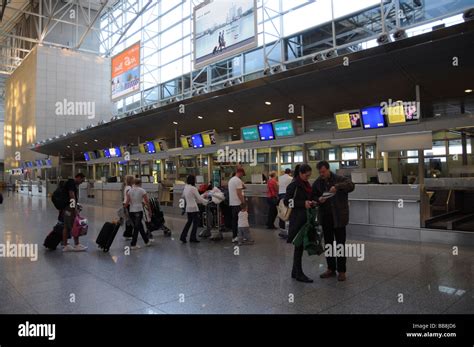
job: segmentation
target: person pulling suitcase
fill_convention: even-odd
[[[151,219],[153,212],[150,206],[149,199],[145,190],[141,187],[141,183],[142,183],[140,179],[135,179],[133,187],[128,191],[126,200],[125,207],[129,207],[130,215],[133,225],[133,233],[131,243],[131,249],[133,250],[141,248],[137,244],[138,238],[138,234],[140,233],[146,246],[150,245],[151,241],[145,231],[143,224],[143,219],[144,215],[143,210],[143,202],[144,202],[150,214]]]

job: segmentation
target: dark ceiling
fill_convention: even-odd
[[[415,101],[415,86],[420,84],[422,105],[425,109],[434,101],[465,98],[465,89],[474,89],[474,20],[408,39],[348,55],[350,66],[343,66],[343,56],[307,65],[207,94],[93,128],[43,145],[34,150],[49,155],[67,155],[73,150],[78,152],[134,143],[163,137],[174,143],[176,128],[179,135],[187,135],[215,128],[218,133],[228,131],[231,125],[238,135],[240,127],[278,118],[297,118],[301,105],[305,105],[305,114],[307,122],[332,118],[334,112],[376,104],[389,99]],[[294,104],[297,111],[292,115],[288,114],[288,104]],[[177,107],[181,103],[186,105],[186,114],[180,114]],[[453,66],[453,57],[458,57],[459,66]],[[266,100],[272,102],[271,106],[264,105]],[[424,114],[430,114],[429,110],[424,109]],[[173,121],[179,122],[178,126],[173,125]],[[234,113],[229,113],[228,109],[234,109]]]

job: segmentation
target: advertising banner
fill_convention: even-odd
[[[111,90],[111,94],[112,100],[117,99],[140,90],[140,41],[115,56],[112,59]]]
[[[240,52],[257,46],[256,27],[256,5],[255,0],[208,0],[194,9],[194,58],[195,68],[199,68],[214,62],[236,54]]]

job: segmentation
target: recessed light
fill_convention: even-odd
[[[67,148],[71,148],[68,144]]]
[[[197,116],[199,117],[197,118],[202,120],[204,118],[201,116]]]
[[[326,123],[327,125],[331,125],[332,123],[332,121],[327,121]]]
[[[233,130],[234,128],[235,127],[229,126],[229,130]]]
[[[83,143],[86,145],[89,143],[85,142]]]
[[[300,116],[297,116],[298,119],[302,119],[304,117]]]
[[[268,101],[266,101],[265,104],[267,105],[271,105],[272,103]]]
[[[465,93],[471,93],[474,91],[471,89],[467,89],[466,88]]]
[[[173,123],[174,125],[178,125],[178,122],[174,121]]]
[[[75,147],[78,147],[78,144],[75,144]]]
[[[227,111],[230,113],[234,113],[234,110],[230,109]]]
[[[310,132],[314,132],[316,130],[314,129],[310,129]]]
[[[98,140],[96,139],[94,139],[94,142],[98,142]]]

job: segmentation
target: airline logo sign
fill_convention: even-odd
[[[112,79],[111,83],[112,93],[112,99],[117,99],[140,90],[140,50],[141,44],[138,42],[112,58]]]

